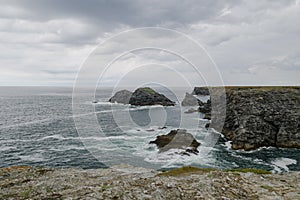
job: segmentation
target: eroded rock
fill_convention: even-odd
[[[176,129],[178,130],[173,130],[169,133],[166,135],[157,136],[156,140],[150,142],[150,144],[156,144],[159,149],[160,152],[169,151],[167,150],[174,149],[182,149],[186,151],[182,154],[185,154],[189,155],[189,153],[192,153],[197,154],[198,152],[197,148],[200,146],[200,143],[194,138],[192,134],[189,133],[188,134],[186,130],[182,129]]]

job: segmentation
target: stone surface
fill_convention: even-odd
[[[139,106],[155,105],[170,106],[174,106],[175,104],[176,103],[172,101],[162,94],[159,93],[148,87],[143,87],[145,88],[139,88],[134,91],[129,101],[129,104]]]
[[[203,104],[199,106],[198,111],[203,113],[206,114],[210,114],[211,112],[211,100],[209,100],[205,103],[201,103]]]
[[[228,140],[232,140],[232,148],[237,149],[252,150],[264,146],[286,147],[295,148],[300,148],[300,87],[230,87],[226,89],[226,117],[224,126],[222,132]]]
[[[43,199],[71,199],[75,200],[84,199],[180,199],[186,200],[197,199],[261,199],[266,200],[277,199],[294,200],[299,199],[300,193],[300,172],[293,172],[282,174],[262,174],[229,172],[219,171],[202,171],[187,173],[175,176],[162,176],[160,172],[152,170],[123,164],[106,169],[92,169],[88,170],[76,169],[58,169],[23,167],[12,167],[0,169],[0,199],[13,199],[11,200],[30,199],[36,200]]]
[[[185,97],[181,103],[182,106],[196,106],[204,104],[198,99],[191,94],[187,93],[186,93]]]
[[[206,87],[194,87],[194,89],[192,93],[194,95],[210,95],[209,89]]]
[[[132,95],[132,92],[131,92],[127,90],[123,90],[116,92],[114,96],[109,99],[109,102],[113,103],[117,102],[118,103],[129,104],[129,101]]]
[[[184,154],[182,155],[189,155],[189,153],[193,153],[197,155],[198,151],[197,149],[200,144],[193,136],[192,134],[186,132],[186,130],[182,129],[176,129],[178,130],[173,130],[169,133],[166,135],[157,136],[156,140],[150,142],[150,144],[156,144],[159,149],[160,152],[169,151],[167,150],[174,149],[182,149],[186,151],[182,153]]]

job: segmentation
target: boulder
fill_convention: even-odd
[[[157,136],[156,140],[152,141],[150,141],[150,144],[156,144],[159,149],[159,152],[162,152],[167,151],[171,149],[183,149],[182,155],[189,155],[189,153],[197,154],[200,152],[196,149],[199,147],[200,143],[194,138],[192,134],[188,133],[187,133],[185,129],[176,129],[178,130],[173,130],[169,133],[166,135]]]
[[[118,102],[116,103],[128,104],[132,95],[132,92],[131,92],[127,90],[120,90],[122,91],[118,91],[117,94],[116,92],[114,96],[109,99],[109,102],[113,103]]]
[[[187,93],[186,93],[185,97],[181,103],[182,106],[194,106],[203,105],[203,103],[198,99],[191,94]]]
[[[192,95],[207,95],[205,96],[210,95],[209,89],[206,87],[194,87],[194,89],[192,93]]]
[[[176,103],[172,101],[162,94],[161,94],[157,92],[151,88],[147,87],[143,87],[145,88],[139,88],[134,91],[129,101],[129,104],[139,106],[155,105],[170,106],[174,106],[175,104]]]

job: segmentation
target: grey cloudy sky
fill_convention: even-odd
[[[219,68],[222,77],[226,85],[300,85],[300,0],[255,0],[251,1],[241,0],[215,1],[193,0],[154,0],[150,1],[134,0],[109,0],[18,0],[0,0],[0,85],[66,85],[71,86],[81,65],[97,45],[119,32],[134,28],[154,26],[174,29],[188,35],[196,40],[205,47]],[[136,60],[130,55],[120,60],[120,65],[137,64],[143,64],[150,60],[154,63],[153,58],[147,58],[152,52],[147,53],[140,53]],[[166,61],[169,66],[173,65],[183,69],[179,72],[186,73],[192,73],[175,59],[169,58],[168,55],[160,54],[155,62]],[[112,80],[118,79],[117,75],[110,74],[107,79],[108,83]],[[115,68],[115,72],[119,75],[122,70]],[[161,74],[160,70],[156,69],[154,73]],[[111,53],[114,54],[117,49],[112,48]]]

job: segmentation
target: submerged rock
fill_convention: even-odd
[[[133,92],[133,93],[129,101],[129,104],[139,106],[155,105],[170,106],[174,106],[175,104],[176,103],[172,101],[162,94],[161,94],[157,92],[151,88],[147,87],[143,87],[145,88],[139,88]]]
[[[123,90],[116,92],[114,96],[109,99],[109,102],[113,103],[117,102],[118,103],[128,104],[130,99],[132,95],[132,92],[131,92],[127,90]]]
[[[159,149],[160,152],[169,151],[167,150],[174,149],[182,149],[186,151],[181,154],[185,155],[189,155],[189,153],[193,153],[196,154],[200,152],[196,149],[199,147],[200,143],[194,138],[192,134],[186,132],[186,130],[182,129],[176,129],[178,130],[173,130],[169,133],[166,135],[157,136],[156,140],[152,141],[150,141],[150,144],[156,144]]]

